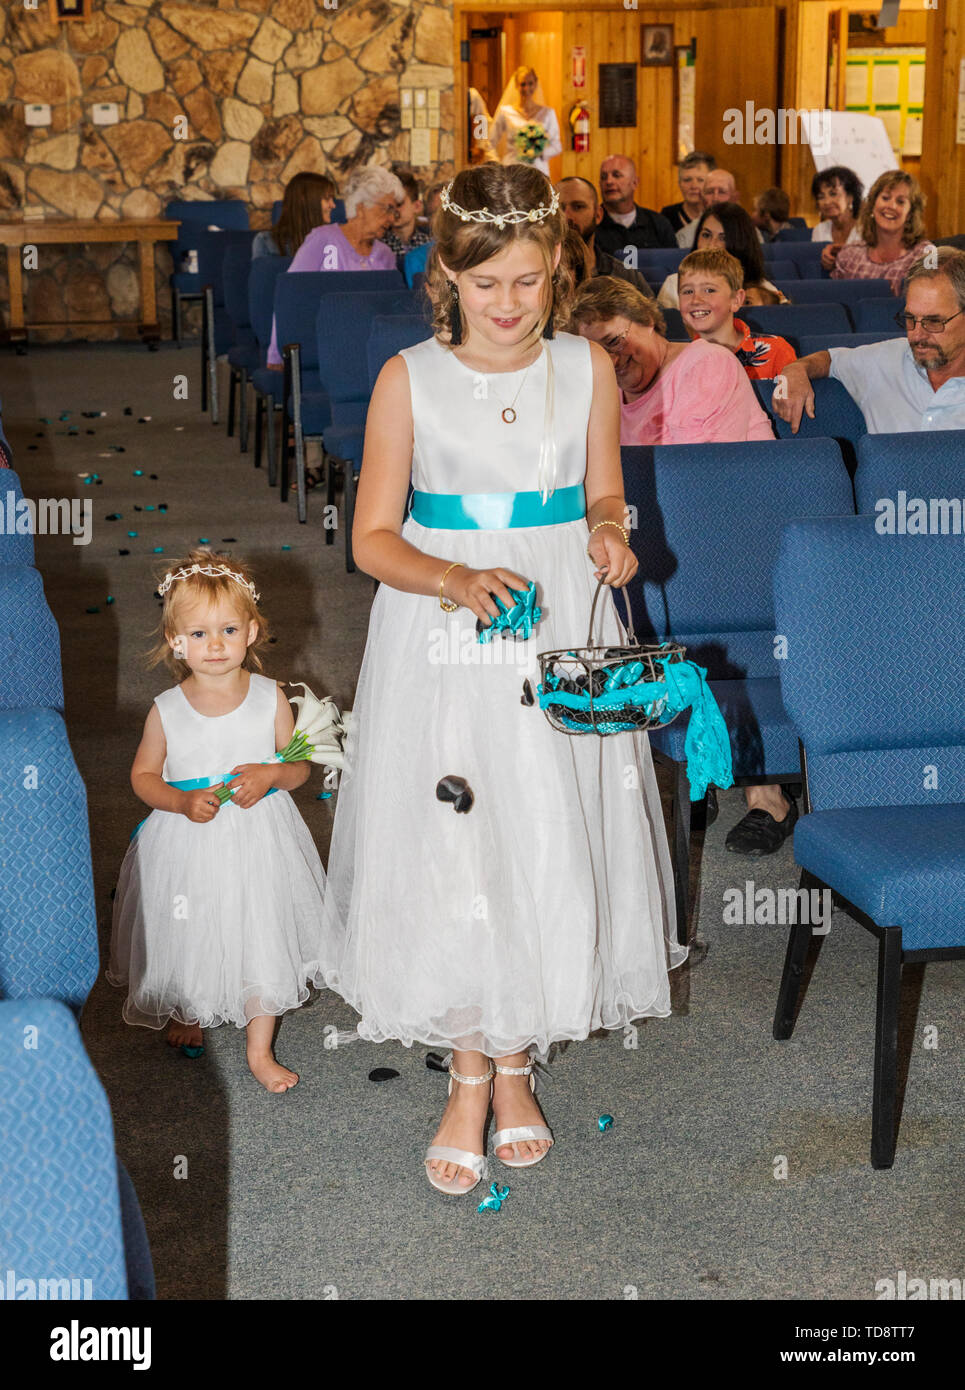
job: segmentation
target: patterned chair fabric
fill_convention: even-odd
[[[46,601],[40,573],[32,565],[0,565],[0,710],[21,709],[36,706],[62,710],[64,705],[59,632]]]

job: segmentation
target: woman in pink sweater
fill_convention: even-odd
[[[736,355],[725,348],[699,340],[689,343],[667,341],[663,315],[653,300],[645,298],[628,282],[604,276],[591,279],[581,286],[573,305],[572,321],[579,334],[598,341],[611,356],[621,394],[621,444],[683,444],[774,439],[773,430]]]

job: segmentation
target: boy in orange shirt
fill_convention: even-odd
[[[686,328],[691,336],[722,345],[735,353],[751,379],[773,378],[781,373],[788,362],[796,360],[796,352],[786,340],[778,336],[752,332],[744,322],[735,316],[745,299],[742,265],[734,256],[721,248],[693,251],[681,261],[678,273],[679,308]]]

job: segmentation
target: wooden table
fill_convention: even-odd
[[[100,243],[134,242],[138,244],[140,276],[140,318],[137,322],[138,331],[149,347],[154,348],[160,338],[156,304],[154,247],[157,242],[176,240],[180,224],[177,220],[161,219],[127,219],[114,221],[54,219],[19,223],[0,223],[0,245],[6,245],[10,304],[10,326],[4,335],[21,353],[26,350],[27,332],[24,315],[23,286],[23,247],[35,245],[78,245]],[[85,321],[66,320],[64,326],[83,329],[115,320]],[[29,326],[48,328],[62,325],[36,322]]]

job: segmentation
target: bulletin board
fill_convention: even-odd
[[[846,111],[878,116],[883,122],[896,157],[918,158],[921,154],[925,63],[924,48],[849,49],[846,65]]]

